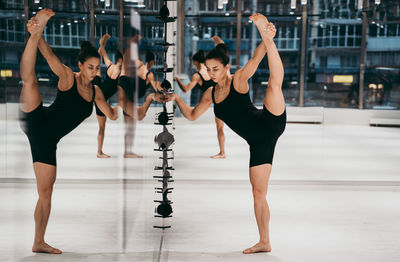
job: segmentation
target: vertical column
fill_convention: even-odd
[[[368,22],[366,11],[367,5],[368,4],[367,0],[358,0],[360,1],[364,1],[364,7],[362,13],[362,33],[361,48],[360,53],[361,51],[360,58],[360,64],[359,85],[359,109],[363,109],[363,100],[364,80],[365,69],[366,49],[366,37]]]
[[[29,11],[28,0],[24,0],[24,9],[25,21],[25,25],[26,25],[29,19]],[[25,28],[25,39],[27,40],[29,37],[29,33]]]
[[[90,0],[90,30],[91,40],[91,44],[94,45],[94,0]]]
[[[242,5],[242,0],[237,0],[237,29],[236,52],[236,69],[237,71],[240,67],[240,63],[241,47],[241,31]]]
[[[177,6],[177,53],[176,51],[177,57],[177,74],[184,73],[184,64],[185,52],[184,54],[185,46],[185,42],[184,38],[185,32],[185,1],[178,1]]]
[[[308,17],[307,12],[307,4],[302,4],[302,21],[301,42],[301,57],[300,68],[300,79],[299,102],[298,106],[303,107],[304,105],[304,99],[305,81],[305,77],[306,55],[307,35],[307,21]]]
[[[124,36],[123,32],[124,28],[123,24],[124,18],[123,12],[124,12],[123,4],[123,0],[120,0],[119,3],[120,3],[119,14],[119,31],[120,29],[119,38],[119,49],[122,53],[124,52],[123,47],[123,36]]]

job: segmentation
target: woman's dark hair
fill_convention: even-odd
[[[155,58],[154,53],[148,50],[146,52],[146,62],[149,62],[154,60]]]
[[[95,57],[100,59],[100,56],[97,50],[93,47],[91,43],[87,41],[85,41],[81,43],[81,47],[80,51],[78,55],[78,59],[82,64],[89,58]]]
[[[121,52],[118,50],[115,51],[115,58],[117,63],[119,59],[120,61],[120,59],[123,60],[123,56]]]
[[[225,44],[219,44],[209,52],[206,57],[205,60],[212,59],[214,59],[219,60],[225,67],[228,63],[229,65],[229,59],[228,52],[227,48]]]
[[[193,61],[196,61],[200,63],[204,63],[205,61],[205,55],[203,50],[200,50],[194,54],[192,58]]]

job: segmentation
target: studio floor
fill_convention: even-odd
[[[160,153],[154,151],[154,137],[162,127],[153,125],[154,115],[148,115],[145,120],[137,125],[134,147],[135,153],[142,155],[144,159],[124,159],[124,126],[121,120],[107,123],[104,152],[111,155],[111,159],[96,159],[98,125],[93,117],[84,123],[58,144],[58,174],[53,196],[52,211],[46,235],[47,242],[63,250],[63,255],[34,254],[30,251],[34,233],[33,212],[37,197],[28,142],[15,120],[2,121],[0,128],[2,146],[0,153],[0,261],[254,261],[400,261],[400,133],[398,128],[391,128],[345,125],[288,124],[277,145],[268,196],[271,213],[271,234],[272,252],[244,256],[241,251],[257,242],[258,236],[253,210],[251,188],[248,179],[248,164],[249,154],[247,144],[226,127],[226,160],[215,160],[208,157],[218,152],[215,126],[212,114],[209,112],[196,123],[177,118],[175,124],[174,160],[169,163],[176,169],[172,172],[175,182],[170,184],[174,191],[169,197],[173,204],[173,217],[164,219],[154,217],[155,199],[160,199],[154,188],[160,185],[152,176],[159,174],[153,167],[161,164]],[[156,225],[171,225],[170,229],[163,230],[152,228]]]

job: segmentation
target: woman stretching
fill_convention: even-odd
[[[23,84],[20,96],[20,103],[21,115],[23,122],[22,127],[29,140],[33,161],[33,168],[35,173],[39,198],[34,212],[35,228],[35,236],[32,251],[58,254],[62,251],[52,247],[45,242],[44,237],[50,213],[53,187],[56,177],[56,148],[59,140],[73,130],[92,113],[94,100],[101,110],[111,119],[117,119],[117,107],[111,108],[104,98],[101,92],[97,92],[98,88],[93,86],[91,82],[96,75],[100,65],[100,58],[96,49],[92,46],[81,50],[78,56],[80,72],[74,73],[71,69],[60,62],[42,36],[43,31],[48,21],[55,13],[48,9],[43,9],[27,23],[27,29],[30,33],[20,64],[20,71]],[[35,71],[35,66],[38,47],[54,73],[59,77],[57,97],[51,106],[43,107]]]
[[[204,53],[201,49],[193,55],[192,60],[197,72],[192,75],[192,78],[188,85],[185,85],[178,76],[174,77],[182,91],[186,93],[196,87],[201,91],[203,95],[206,90],[210,87],[214,87],[216,84],[210,77],[207,72],[207,69],[205,65],[205,58]],[[224,122],[217,117],[215,117],[216,126],[217,130],[217,135],[220,151],[219,153],[210,157],[216,159],[226,159],[225,148],[225,138],[223,130]],[[226,48],[226,47],[222,39],[218,36],[213,36],[212,38],[217,45],[221,48]]]
[[[285,129],[286,119],[285,103],[282,91],[282,83],[284,75],[284,69],[277,49],[273,41],[276,31],[275,27],[262,14],[254,14],[250,18],[255,24],[262,37],[262,41],[255,51],[252,57],[244,67],[240,69],[232,76],[228,76],[229,64],[229,58],[224,51],[217,46],[207,55],[205,64],[212,80],[218,84],[214,87],[207,90],[204,94],[199,104],[193,108],[185,104],[177,94],[171,95],[167,100],[175,100],[183,115],[190,120],[194,120],[206,111],[213,102],[215,115],[226,123],[233,131],[246,140],[250,147],[250,180],[252,187],[254,203],[254,208],[259,234],[259,242],[253,246],[244,250],[243,253],[268,252],[272,251],[269,236],[269,225],[270,215],[269,208],[266,198],[268,183],[272,167],[272,163],[275,146],[278,139]],[[262,110],[255,108],[250,99],[248,81],[252,76],[267,52],[270,76]]]
[[[105,34],[99,41],[100,46],[98,52],[103,58],[105,64],[107,68],[106,72],[106,76],[105,81],[101,82],[100,74],[100,70],[95,78],[97,83],[99,84],[106,101],[113,96],[118,90],[118,78],[121,72],[122,65],[123,61],[123,55],[118,51],[116,51],[116,63],[114,64],[109,57],[105,49],[105,46],[108,40],[111,36],[109,34]],[[103,152],[103,145],[105,133],[105,128],[107,119],[105,115],[95,103],[96,114],[99,126],[99,130],[97,139],[98,141],[98,145],[97,158],[109,158],[111,157]]]

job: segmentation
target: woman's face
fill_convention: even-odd
[[[224,66],[218,59],[210,59],[206,60],[205,64],[207,68],[207,71],[210,77],[213,81],[217,83],[218,82],[222,79],[227,76],[227,70],[229,69],[229,65]]]
[[[90,81],[94,79],[94,78],[97,74],[100,68],[100,59],[95,57],[93,57],[86,59],[86,60],[83,64],[80,62],[78,63],[80,70],[84,77],[88,79]]]

